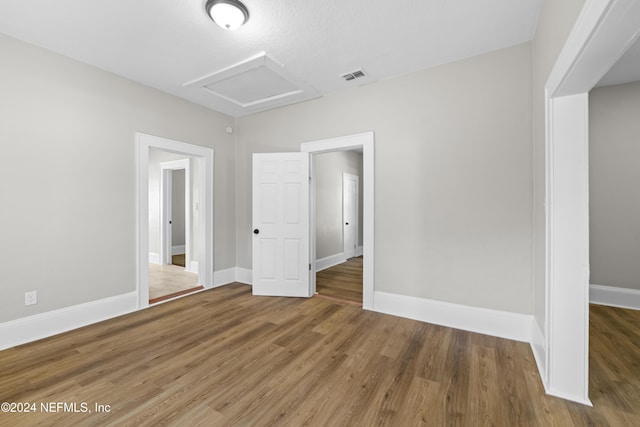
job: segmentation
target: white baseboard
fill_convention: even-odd
[[[0,324],[0,350],[27,343],[122,315],[138,310],[138,297],[137,292],[133,292],[77,305],[6,322]],[[252,270],[237,268],[230,268],[214,272],[213,287],[222,286],[236,281],[242,283],[251,284],[252,278]],[[197,261],[192,261],[191,266],[193,271],[197,272],[198,265]],[[160,254],[155,254],[158,262]],[[150,263],[152,255],[150,252]]]
[[[232,283],[236,280],[236,268],[230,268],[228,269],[222,270],[214,272],[213,281],[213,288],[221,286]]]
[[[530,343],[532,339],[532,333],[531,329],[533,316],[529,315],[486,309],[414,297],[375,291],[374,296],[374,311],[464,330],[519,341]]]
[[[605,286],[594,284],[590,284],[589,297],[590,303],[630,309],[640,310],[640,290],[624,288]]]
[[[251,285],[252,283],[252,271],[253,270],[236,267],[235,270],[236,274],[235,275],[235,281],[239,282],[240,283]]]
[[[336,254],[331,256],[316,260],[316,272],[329,268],[347,261],[343,252]]]
[[[149,254],[149,262],[155,264],[161,264],[160,259],[160,255],[159,253],[151,252]]]
[[[186,252],[185,245],[178,245],[176,246],[172,246],[172,255],[174,255],[185,254]]]
[[[363,256],[363,246],[358,246],[356,250],[356,256],[359,257],[359,256]]]
[[[138,300],[137,291],[125,294],[119,295],[64,308],[51,311],[3,323],[0,324],[0,350],[51,336],[132,312],[138,309]]]
[[[531,333],[532,337],[531,338],[530,346],[535,359],[541,380],[545,389],[548,390],[546,359],[546,341],[543,333],[534,317],[532,320]]]

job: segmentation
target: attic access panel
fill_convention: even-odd
[[[254,57],[214,73],[185,84],[184,87],[191,87],[200,89],[228,104],[235,111],[239,111],[239,115],[261,111],[317,97],[317,91],[305,83],[296,80],[279,64],[265,54],[262,53]]]
[[[276,97],[284,97],[302,93],[301,89],[268,68],[264,66],[260,66],[219,81],[208,84],[203,87],[213,93],[239,105],[244,107],[257,104],[269,99]]]

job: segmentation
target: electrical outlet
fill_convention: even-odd
[[[25,306],[33,305],[37,304],[37,291],[32,291],[28,292],[25,292]]]

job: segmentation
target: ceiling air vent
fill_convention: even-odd
[[[362,69],[341,75],[341,77],[347,81],[351,81],[357,79],[357,78],[361,78],[366,76],[363,70]]]

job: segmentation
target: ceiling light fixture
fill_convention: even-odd
[[[214,22],[221,27],[227,30],[234,30],[238,28],[248,21],[249,17],[248,8],[238,0],[207,0],[205,7],[205,10]]]

